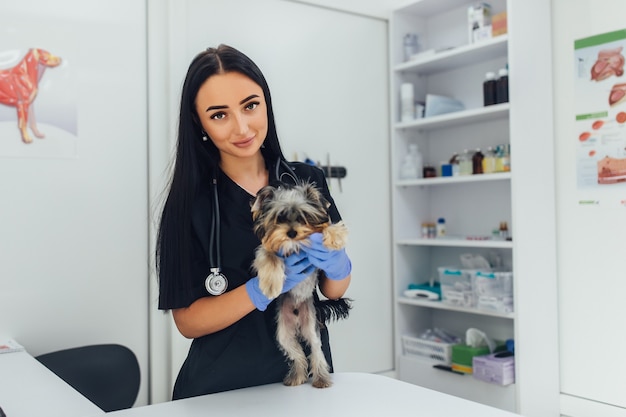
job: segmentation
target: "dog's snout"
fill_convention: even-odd
[[[295,238],[297,235],[297,231],[293,229],[289,229],[287,233],[287,236],[291,239]]]

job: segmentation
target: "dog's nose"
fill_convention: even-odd
[[[297,235],[297,231],[293,229],[291,229],[287,232],[287,236],[291,239],[295,238]]]

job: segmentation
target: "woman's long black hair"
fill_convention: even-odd
[[[247,56],[236,49],[226,45],[220,45],[216,48],[209,48],[195,56],[190,65],[183,85],[181,97],[176,154],[169,189],[160,220],[156,243],[156,269],[160,285],[160,301],[168,300],[173,291],[191,291],[190,262],[189,255],[192,251],[191,211],[201,183],[207,183],[206,179],[213,175],[219,163],[219,152],[211,140],[202,141],[203,129],[196,112],[196,95],[203,84],[210,76],[231,72],[238,72],[250,78],[262,88],[267,106],[268,132],[261,151],[267,164],[284,158],[278,139],[269,89],[266,80],[258,66]]]

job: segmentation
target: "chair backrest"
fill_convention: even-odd
[[[104,411],[108,412],[132,407],[137,397],[140,385],[140,370],[138,361],[134,353],[126,347],[116,344],[101,344],[67,349],[40,355],[36,359]]]

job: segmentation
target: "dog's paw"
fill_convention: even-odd
[[[283,280],[282,276],[277,279],[271,275],[267,275],[259,273],[259,287],[263,294],[267,297],[271,299],[278,297],[281,293],[283,285]]]
[[[304,374],[299,374],[295,372],[289,372],[285,377],[282,383],[286,386],[296,386],[304,384],[308,379],[308,375]]]
[[[316,388],[327,388],[332,386],[332,380],[329,378],[318,377],[314,377],[313,381],[312,382],[312,386]]]
[[[344,223],[342,221],[335,224],[333,224],[325,228],[323,232],[323,243],[327,248],[335,250],[340,249],[345,247],[347,242],[348,230]]]

